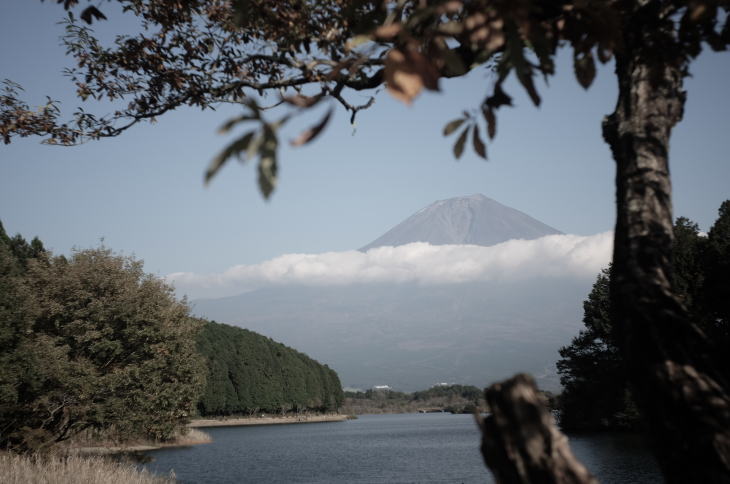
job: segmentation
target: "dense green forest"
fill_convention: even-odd
[[[198,404],[200,415],[252,414],[258,412],[300,412],[305,410],[332,411],[340,407],[344,401],[339,377],[335,371],[299,352],[262,335],[243,329],[213,322],[206,322],[197,338],[200,353],[206,358],[207,380],[204,392]]]
[[[252,332],[191,317],[188,305],[174,297],[173,289],[160,278],[143,272],[142,262],[131,257],[117,255],[105,247],[73,251],[70,256],[53,256],[36,237],[29,243],[20,235],[9,237],[0,223],[0,447],[18,451],[43,451],[82,432],[100,438],[122,441],[131,439],[168,440],[181,431],[192,415],[315,410],[337,410],[343,400],[338,376],[333,370],[283,345]]]
[[[567,430],[632,429],[642,424],[629,386],[623,363],[623,356],[619,350],[618,339],[610,310],[609,291],[611,272],[609,267],[600,273],[584,305],[584,328],[569,345],[560,349],[561,360],[556,363],[564,389],[559,401],[561,426]],[[700,233],[698,225],[683,216],[675,220],[672,253],[674,271],[672,280],[688,310],[692,320],[708,337],[712,344],[707,356],[717,368],[730,368],[730,288],[730,200],[724,202],[719,209],[719,217],[707,234]]]

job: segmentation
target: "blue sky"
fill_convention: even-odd
[[[513,83],[510,87],[517,108],[501,110],[497,139],[488,146],[490,160],[484,163],[469,151],[458,163],[451,156],[452,139],[442,139],[441,128],[464,109],[476,107],[492,83],[484,71],[476,71],[465,79],[442,82],[442,92],[423,95],[409,108],[381,92],[373,108],[360,114],[354,134],[347,115],[340,110],[324,134],[311,146],[281,150],[280,185],[269,202],[263,200],[256,187],[254,165],[230,164],[207,188],[203,184],[204,167],[228,139],[216,133],[218,126],[237,110],[226,106],[215,112],[186,109],[161,117],[156,124],[138,126],[122,136],[71,148],[42,146],[39,139],[23,139],[0,147],[0,218],[9,232],[38,237],[57,252],[93,246],[103,237],[109,247],[145,259],[146,270],[163,275],[173,272],[218,272],[236,264],[254,264],[286,253],[352,250],[369,242],[418,209],[438,199],[479,192],[522,211],[567,233],[589,235],[612,229],[614,216],[613,162],[600,134],[600,120],[614,108],[616,89],[610,65],[602,68],[592,88],[586,92],[575,81],[567,52],[558,61],[558,75],[541,88],[544,104],[537,110]],[[730,99],[724,87],[730,77],[730,56],[708,53],[696,61],[686,85],[689,94],[684,121],[674,130],[671,155],[676,215],[689,216],[706,230],[715,218],[720,203],[730,197],[729,128]],[[46,94],[58,99],[69,112],[77,105],[71,84],[60,73],[68,61],[59,45],[61,8],[51,2],[4,0],[0,5],[0,76],[23,84],[29,102],[40,104]],[[115,18],[99,27],[105,32],[122,31],[132,23]],[[284,136],[291,139],[315,118],[298,120]]]

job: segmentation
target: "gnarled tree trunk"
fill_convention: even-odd
[[[671,280],[672,207],[668,155],[670,132],[682,116],[684,100],[682,82],[684,74],[682,58],[666,51],[662,59],[629,43],[616,58],[616,72],[619,82],[619,97],[615,112],[604,120],[604,137],[611,147],[617,168],[616,183],[617,218],[611,284],[611,296],[614,320],[635,396],[650,429],[655,451],[667,482],[680,483],[730,483],[730,399],[728,395],[727,369],[714,368],[707,355],[707,339],[689,317],[673,290]]]
[[[479,416],[482,433],[482,444],[481,449],[484,460],[499,484],[597,484],[596,480],[589,472],[573,455],[569,447],[567,438],[556,428],[551,413],[545,408],[534,381],[528,375],[520,374],[506,381],[492,385],[485,392],[486,401],[491,413],[483,421]]]
[[[663,34],[655,29],[651,43],[643,35],[642,15],[636,14],[624,28],[624,43],[616,56],[616,73],[619,83],[619,97],[615,111],[603,121],[603,133],[616,161],[616,192],[617,214],[611,282],[612,318],[617,331],[633,393],[649,427],[654,449],[667,482],[680,484],[697,483],[730,483],[730,368],[716,368],[710,358],[707,338],[689,316],[673,289],[671,251],[673,235],[673,222],[668,154],[671,130],[682,118],[685,95],[682,88],[686,59],[669,21]],[[490,387],[486,395],[494,413],[482,423],[483,436],[482,453],[500,483],[572,483],[595,482],[570,453],[564,438],[554,428],[549,416],[532,395],[531,384],[518,378]]]

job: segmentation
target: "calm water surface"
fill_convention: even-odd
[[[483,463],[479,450],[479,434],[472,416],[444,414],[361,415],[357,420],[341,422],[239,427],[220,427],[203,429],[213,437],[213,443],[185,448],[164,449],[147,453],[153,460],[143,465],[153,472],[167,475],[172,468],[179,482],[188,483],[476,483],[493,482]],[[656,466],[648,452],[638,439],[632,436],[603,434],[598,436],[580,436],[571,438],[572,448],[577,455],[603,483],[638,484],[661,483]]]

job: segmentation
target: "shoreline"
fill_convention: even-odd
[[[196,429],[200,428],[234,426],[249,426],[330,422],[339,422],[348,420],[353,418],[346,414],[326,414],[324,415],[278,416],[256,417],[241,417],[233,418],[227,417],[199,419],[194,419],[186,425],[192,432]],[[71,446],[65,449],[69,454],[84,456],[108,455],[145,452],[164,448],[181,447],[211,443],[212,439],[203,432],[197,432],[193,437],[183,436],[168,442],[150,442],[128,445],[106,445],[102,444],[92,445]]]
[[[87,456],[93,456],[136,453],[157,450],[165,448],[181,447],[185,447],[210,443],[212,441],[202,441],[200,442],[190,442],[178,443],[174,442],[157,444],[150,444],[123,446],[101,446],[75,447],[68,449],[68,453],[72,455]]]
[[[265,425],[288,424],[313,423],[326,422],[339,422],[351,419],[350,415],[342,414],[327,414],[323,415],[280,416],[256,417],[242,417],[232,418],[226,417],[220,418],[198,419],[193,419],[187,426],[193,428],[220,427],[225,426],[244,426]]]
[[[96,456],[122,454],[131,454],[173,447],[183,447],[211,443],[213,439],[206,433],[196,429],[190,428],[187,435],[178,435],[175,439],[165,442],[142,441],[125,445],[117,445],[107,442],[88,442],[92,445],[72,445],[63,450],[70,455],[87,456]]]

